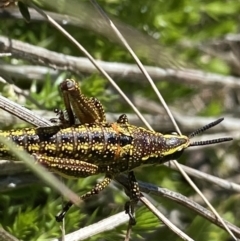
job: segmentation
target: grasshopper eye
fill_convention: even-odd
[[[178,137],[179,136],[177,133],[176,137],[172,136],[166,139],[165,141],[166,145],[172,148],[180,147],[185,141],[183,138],[183,140]]]
[[[172,139],[167,139],[166,142],[167,145],[170,146],[175,146],[178,142],[178,140],[174,138],[170,138]]]

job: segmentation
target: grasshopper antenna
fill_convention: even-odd
[[[234,139],[230,137],[226,137],[224,138],[220,138],[211,140],[201,141],[193,142],[188,146],[196,146],[209,145],[213,144],[220,143],[233,140]],[[189,136],[190,139],[195,136],[217,125],[223,121],[224,119],[225,118],[221,118],[204,126],[191,133]]]

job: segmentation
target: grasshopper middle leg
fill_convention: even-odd
[[[136,179],[133,171],[131,171],[128,173],[129,191],[129,195],[130,199],[125,205],[125,210],[127,214],[128,214],[130,219],[129,220],[130,225],[134,225],[136,224],[135,215],[135,207],[139,200],[141,194],[140,191],[138,183]]]

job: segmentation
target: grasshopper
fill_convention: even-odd
[[[107,123],[103,105],[95,98],[90,98],[81,93],[79,85],[73,80],[67,79],[60,84],[60,90],[63,95],[63,100],[66,108],[67,118],[61,111],[59,114],[60,125],[55,125],[50,127],[28,128],[18,130],[2,131],[0,135],[14,141],[18,146],[34,156],[37,162],[43,165],[51,171],[59,174],[64,177],[71,178],[87,177],[101,173],[105,174],[104,179],[98,183],[89,191],[81,196],[83,200],[97,194],[109,185],[114,176],[123,172],[127,172],[129,181],[130,193],[130,201],[126,203],[125,208],[130,217],[131,223],[135,224],[134,213],[134,206],[138,200],[140,195],[139,187],[132,170],[142,165],[149,164],[161,164],[170,160],[179,158],[185,149],[192,146],[208,145],[232,140],[232,138],[222,138],[197,142],[191,142],[191,138],[220,123],[223,118],[217,120],[195,131],[188,136],[176,134],[163,134],[129,124],[126,114],[121,115],[115,123]],[[2,143],[0,146],[0,157],[14,159],[14,157]],[[68,202],[63,209],[56,217],[56,221],[61,221],[72,204]]]

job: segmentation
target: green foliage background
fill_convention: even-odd
[[[131,1],[106,0],[98,2],[110,15],[140,31],[145,34],[155,38],[163,48],[163,55],[184,63],[188,66],[193,66],[208,71],[224,74],[231,74],[231,68],[223,61],[213,57],[204,62],[198,45],[230,33],[237,33],[239,29],[239,23],[240,1],[179,0]],[[61,210],[61,197],[45,186],[38,184],[0,194],[0,225],[21,240],[50,240],[61,235],[60,226],[55,222],[54,215]],[[15,79],[16,83],[23,89],[30,89],[31,96],[39,104],[37,105],[27,99],[24,103],[25,106],[32,109],[40,108],[50,110],[63,107],[57,86],[66,77],[71,77],[77,79],[81,82],[83,92],[90,96],[96,96],[104,105],[107,111],[119,113],[130,113],[130,109],[104,79],[98,74],[87,76],[82,75],[76,76],[69,72],[64,72],[54,81],[47,76],[41,84],[37,80],[27,81]],[[27,23],[23,20],[9,19],[1,19],[0,34],[17,39],[61,53],[77,56],[83,56],[68,40],[47,23],[34,21]],[[123,204],[127,199],[121,189],[116,189],[114,183],[96,198],[91,199],[79,209],[74,207],[66,218],[66,234],[104,218],[123,209]],[[122,47],[91,31],[73,26],[65,25],[64,27],[97,59],[127,63],[133,63],[131,57]],[[181,214],[182,225],[186,227],[185,232],[196,240],[230,240],[229,235],[202,218],[172,202],[154,197],[159,207],[163,206],[169,213],[177,207]],[[136,172],[138,179],[178,191],[187,196],[194,195],[193,191],[185,182],[180,174],[161,166],[139,168]],[[138,224],[133,229],[132,240],[160,240],[177,240],[179,239],[160,223],[146,208],[140,207],[137,211]],[[156,83],[168,104],[173,104],[184,112],[189,110],[182,109],[182,104],[198,92],[198,87],[175,84],[165,81]],[[213,204],[224,217],[239,226],[239,213],[235,202],[239,196],[216,189],[216,198],[213,198]],[[130,96],[135,93],[155,101],[156,98],[151,89],[145,82],[135,84],[124,79],[118,81],[122,89]],[[219,115],[225,112],[221,96],[216,94],[199,114],[205,116]],[[67,182],[68,186],[80,194],[89,190],[96,181],[98,177],[92,177]],[[113,231],[93,237],[89,240],[122,240],[126,229],[126,224]],[[221,173],[221,161],[216,156],[214,150],[209,150],[204,155],[205,159],[212,162],[211,169],[217,174]],[[8,58],[3,60],[12,64],[30,64],[25,61]],[[5,86],[1,92],[6,96],[13,99],[11,90]],[[147,58],[142,58],[143,64],[154,65],[164,65],[164,63],[154,63]],[[193,156],[185,154],[180,161],[184,163]],[[207,184],[197,183],[201,186],[205,188]],[[44,6],[44,1],[39,1]],[[76,10],[81,14],[81,9]]]

